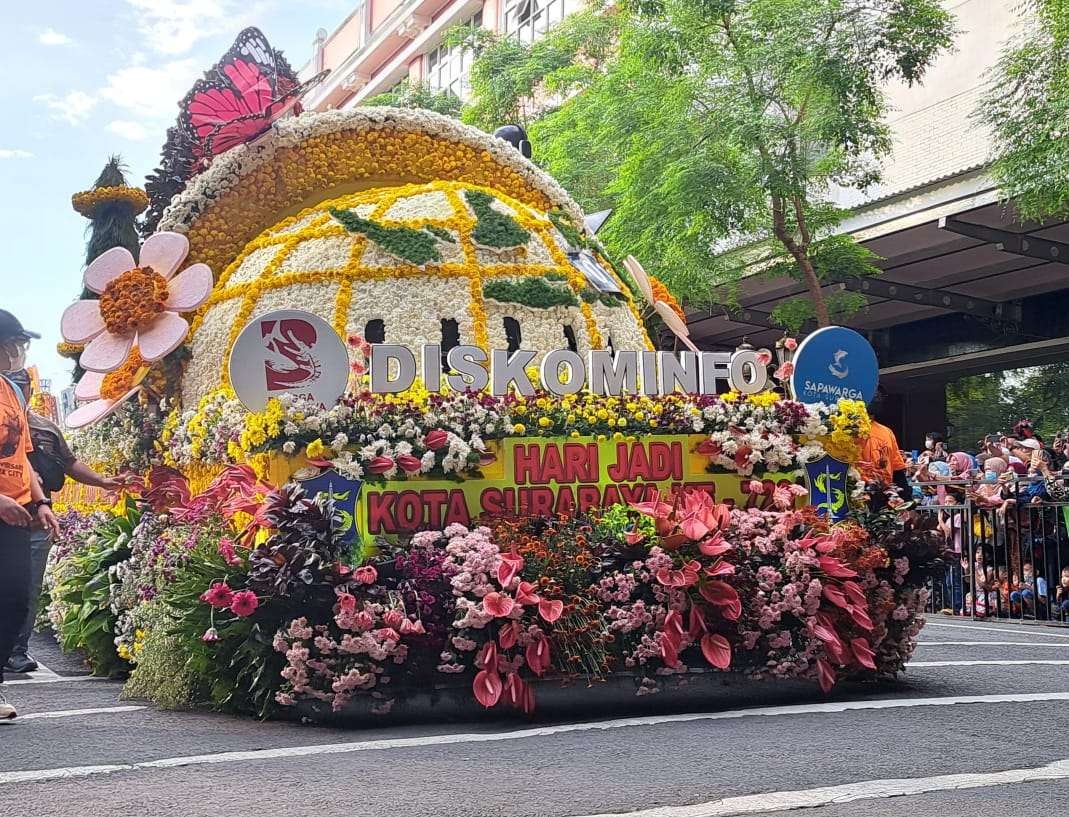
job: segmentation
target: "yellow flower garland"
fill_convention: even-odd
[[[149,205],[149,198],[143,189],[126,186],[100,187],[72,195],[72,205],[74,210],[87,218],[95,217],[97,209],[105,204],[124,203],[129,205],[133,215],[138,215]]]

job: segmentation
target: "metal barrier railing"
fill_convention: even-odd
[[[948,561],[942,582],[934,582],[930,588],[929,612],[949,612],[978,619],[994,617],[1019,621],[1069,625],[1069,577],[1063,583],[1062,568],[1069,569],[1069,491],[1062,492],[1041,477],[1025,477],[1002,480],[997,484],[961,480],[915,483],[922,497],[915,512],[935,516],[935,523],[946,539],[947,549],[956,555]]]

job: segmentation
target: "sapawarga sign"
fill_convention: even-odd
[[[759,508],[770,507],[773,488],[795,482],[790,474],[780,472],[751,477],[707,472],[708,459],[695,451],[695,447],[708,437],[679,435],[629,440],[599,441],[591,437],[566,439],[512,438],[496,443],[495,460],[482,468],[481,476],[461,481],[423,478],[376,484],[365,483],[351,511],[360,533],[372,536],[409,533],[424,529],[440,530],[453,522],[469,526],[483,515],[547,515],[580,512],[597,507],[645,500],[657,493],[671,493],[684,488],[704,489],[725,504]],[[754,479],[762,484],[762,493],[751,492]]]

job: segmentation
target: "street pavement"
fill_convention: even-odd
[[[990,814],[1005,817],[1065,814],[1069,803],[1069,629],[932,617],[908,671],[893,684],[845,686],[826,698],[817,690],[740,709],[703,697],[690,712],[620,713],[585,721],[581,712],[553,720],[499,720],[339,729],[237,718],[202,712],[170,712],[121,698],[119,682],[86,678],[78,666],[41,635],[33,647],[47,669],[4,686],[24,717],[0,728],[0,813],[8,817],[85,817],[144,814],[148,817],[445,817],[722,817],[740,814],[787,815],[805,808],[807,817],[916,817]]]

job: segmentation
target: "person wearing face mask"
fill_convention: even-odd
[[[32,571],[31,564],[30,531],[34,522],[55,535],[59,532],[58,522],[28,459],[32,446],[24,396],[5,374],[24,369],[26,352],[31,339],[40,336],[24,329],[20,321],[8,311],[0,309],[0,443],[0,668],[7,663],[28,611]],[[0,691],[0,723],[15,719],[17,712]],[[0,669],[0,690],[4,671]]]
[[[943,436],[937,432],[929,432],[925,438],[925,450],[920,456],[921,460],[926,463],[931,462],[946,462],[948,457]]]

